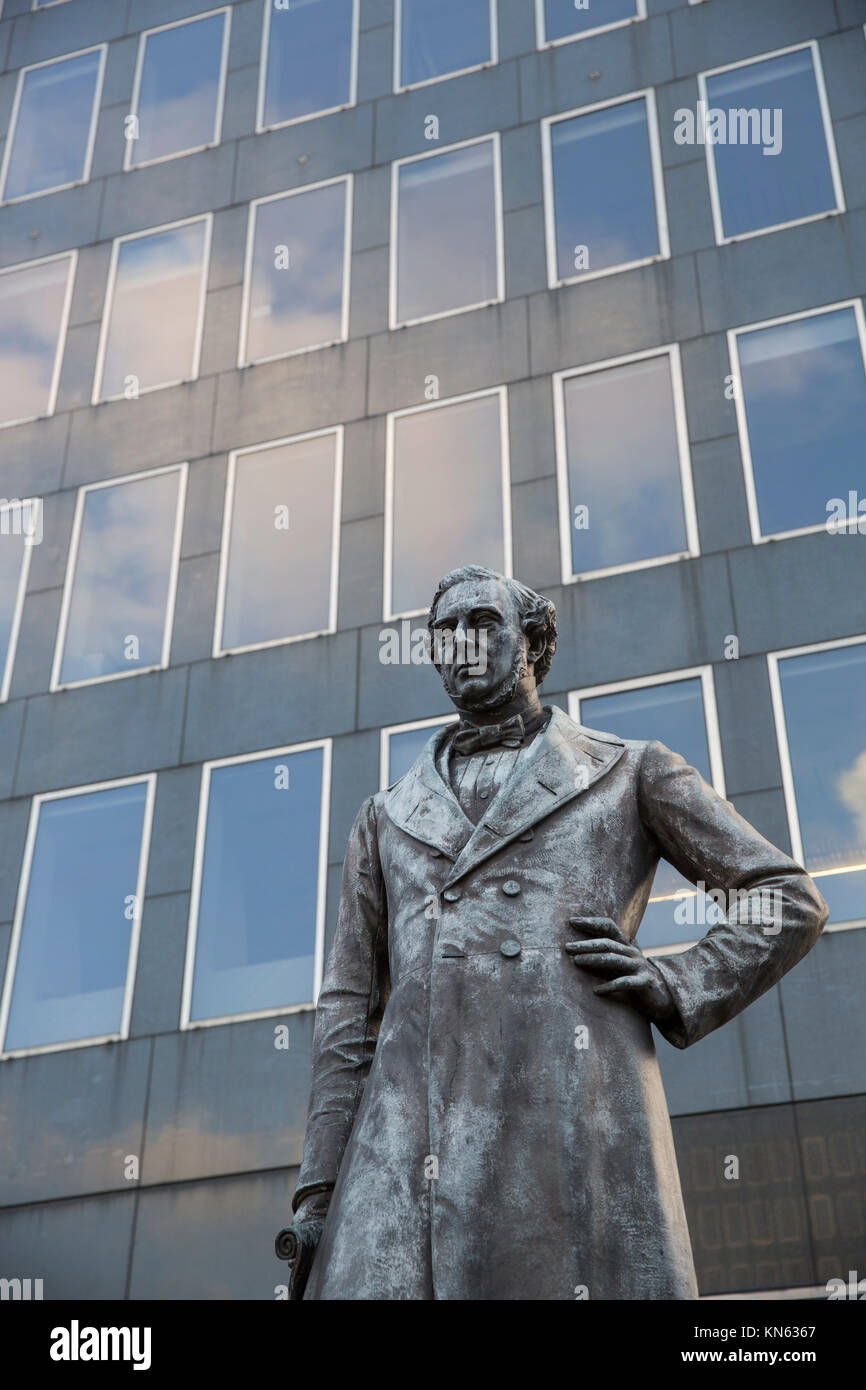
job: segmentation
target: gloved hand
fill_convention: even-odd
[[[299,1202],[291,1225],[280,1232],[276,1238],[275,1247],[277,1257],[287,1261],[289,1265],[288,1299],[293,1302],[302,1300],[315,1253],[324,1228],[332,1189],[311,1192]]]

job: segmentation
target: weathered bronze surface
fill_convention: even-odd
[[[309,1118],[292,1228],[305,1250],[292,1263],[292,1299],[691,1299],[697,1295],[669,1119],[650,1024],[682,1049],[729,1020],[776,983],[815,944],[828,908],[805,871],[761,836],[679,756],[658,742],[630,741],[579,726],[559,710],[542,708],[536,688],[549,669],[556,638],[554,605],[514,582],[472,565],[443,579],[431,610],[430,631],[457,635],[456,656],[439,669],[462,724],[436,732],[406,776],[362,805],[348,843],[337,929],[318,1003]],[[634,942],[661,856],[693,882],[741,895],[724,922],[683,953],[647,959]],[[486,669],[479,673],[459,644],[467,633],[486,633]],[[779,908],[777,921],[764,919],[768,894]]]

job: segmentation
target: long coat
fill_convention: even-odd
[[[827,916],[826,905],[806,873],[759,834],[686,763],[660,743],[629,741],[583,728],[555,708],[547,728],[529,747],[482,822],[474,828],[436,768],[435,751],[450,730],[436,732],[406,776],[362,805],[348,843],[337,929],[318,1003],[309,1122],[295,1205],[313,1188],[336,1183],[305,1296],[309,1299],[685,1299],[697,1297],[694,1271],[669,1119],[649,1022],[629,1003],[594,995],[599,976],[576,967],[562,947],[575,936],[570,916],[611,917],[629,940],[637,934],[660,855],[709,888],[777,892],[782,924],[768,931],[741,909],[683,953],[656,958],[676,1002],[676,1016],[662,1032],[673,1045],[684,1048],[731,1018],[778,981],[814,944]]]

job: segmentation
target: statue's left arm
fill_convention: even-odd
[[[667,1017],[655,1021],[663,1034],[672,1044],[683,1049],[731,1019],[780,980],[814,945],[828,916],[828,907],[807,872],[763,837],[684,760],[657,741],[646,745],[639,776],[639,804],[643,826],[655,839],[663,856],[693,883],[702,882],[708,890],[723,890],[729,903],[726,922],[715,926],[687,951],[652,959],[670,991],[673,1007]]]

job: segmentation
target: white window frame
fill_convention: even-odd
[[[557,372],[553,376],[554,416],[562,583],[567,584],[643,569],[700,556],[700,547],[679,345],[675,343],[664,346]],[[564,383],[574,377],[593,374],[660,356],[669,357],[674,407],[674,418],[687,545],[687,550],[587,571],[574,572],[571,542],[571,501],[569,493],[568,454]]]
[[[0,175],[0,205],[11,205],[47,195],[64,189],[82,186],[90,181],[96,134],[104,81],[108,43],[102,43],[23,67],[19,70]],[[40,68],[64,62],[95,52],[100,52],[99,65],[94,89],[90,123],[81,178],[10,198],[5,197],[8,171],[12,156],[24,84],[27,74]],[[66,0],[54,0],[55,4]]]
[[[168,668],[171,648],[188,474],[188,463],[182,462],[82,485],[77,492],[72,532],[65,575],[60,615],[49,689],[54,692],[126,679]],[[77,564],[80,540],[86,504],[86,494],[172,472],[179,473],[174,529],[166,603],[161,659],[159,663],[75,681],[60,680]]]
[[[11,684],[30,567],[33,544],[29,539],[25,538],[14,604],[5,664],[0,679],[0,705],[8,700]],[[37,498],[21,499],[21,502],[7,501],[0,503],[0,516],[9,511],[15,511],[22,505],[24,500],[28,501],[33,508],[34,519],[40,520],[42,511],[42,498]]]
[[[65,293],[58,331],[57,343],[46,411],[41,415],[31,415],[0,422],[0,430],[12,427],[35,420],[50,418],[55,412],[63,361],[66,345],[73,290],[78,260],[78,249],[71,250],[0,268],[0,275],[12,273],[56,261],[66,259],[69,263]]]
[[[582,700],[601,695],[606,695],[698,678],[701,683],[709,762],[713,788],[723,798],[727,797],[722,749],[712,665],[704,665],[576,689],[569,692],[568,699],[569,715],[576,723],[581,723],[580,705]],[[678,954],[695,944],[695,939],[656,947],[649,947],[643,952],[648,957]],[[686,897],[684,889],[673,897]],[[687,895],[697,897],[697,889]]]
[[[265,124],[264,117],[268,64],[271,15],[274,0],[263,0],[264,10],[257,96],[255,134],[284,128],[334,113],[351,109],[357,105],[359,37],[360,27],[359,0],[353,0],[350,64],[349,98],[347,102],[286,120]]]
[[[389,249],[389,329],[393,330],[451,317],[501,303],[505,298],[504,222],[501,159],[501,135],[498,130],[490,133],[393,161],[391,168],[391,195]],[[399,171],[403,166],[449,153],[481,143],[493,143],[494,216],[494,238],[496,253],[496,296],[475,303],[404,320],[397,318],[398,283]]]
[[[214,121],[213,137],[207,142],[147,160],[137,161],[133,157],[136,141],[126,139],[123,166],[124,171],[147,167],[220,145],[224,112],[232,13],[232,6],[225,6],[145,30],[140,35],[130,107],[130,114],[138,120],[141,89],[148,37],[175,28],[185,26],[222,14],[224,18],[223,37]]]
[[[36,794],[32,799],[13,926],[0,1008],[0,1058],[24,1057],[119,1041],[128,1037],[137,967],[141,922],[145,901],[145,892],[157,774],[152,772]],[[135,892],[138,909],[132,920],[126,978],[120,1028],[116,1033],[10,1050],[6,1050],[6,1037],[38,828],[40,807],[45,802],[142,783],[147,785]]]
[[[233,451],[229,455],[223,516],[217,600],[211,656],[215,658],[285,645],[321,636],[333,635],[336,631],[339,572],[339,560],[344,442],[344,426],[340,424],[279,439]],[[335,445],[334,494],[331,533],[331,558],[328,626],[306,632],[233,647],[223,647],[222,641],[228,574],[235,483],[238,459],[248,455],[263,454],[280,447],[303,443],[308,440],[334,435]]]
[[[513,565],[513,551],[510,468],[510,446],[508,420],[508,388],[504,384],[390,412],[386,418],[386,461],[385,484],[383,621],[388,623],[425,615],[428,611],[426,607],[396,613],[392,611],[394,519],[394,476],[396,433],[395,422],[402,417],[416,415],[486,397],[499,396],[499,408],[501,455],[500,460],[502,493],[503,575],[511,578]]]
[[[866,644],[866,634],[793,647],[768,653],[767,660],[775,727],[791,846],[792,858],[800,864],[805,864],[803,846],[790,752],[779,668],[779,662],[789,657],[801,656],[858,645]],[[866,927],[866,914],[864,917],[843,923],[828,923],[823,930],[829,933]],[[807,870],[820,889],[820,880],[825,877],[836,876],[854,869],[819,870]]]
[[[47,3],[38,3],[38,0],[31,0],[31,11],[36,12],[62,4],[67,2],[67,0],[47,0]],[[3,0],[0,0],[1,5]],[[3,9],[0,9],[1,14]]]
[[[811,51],[825,140],[836,202],[836,207],[796,219],[729,236],[725,235],[712,145],[707,142],[704,146],[716,244],[722,246],[783,230],[844,213],[846,208],[841,176],[818,41],[814,39],[809,41],[769,52],[701,72],[697,76],[699,96],[704,103],[704,109],[708,109],[707,79],[731,71],[807,49]]]
[[[670,259],[669,227],[655,92],[654,88],[644,88],[627,94],[544,118],[540,121],[544,199],[545,235],[548,275],[548,288],[555,289],[592,280],[665,261]],[[624,263],[559,279],[557,256],[556,210],[551,131],[554,125],[607,108],[640,100],[644,100],[647,113],[647,128],[659,250],[655,254]]]
[[[190,375],[147,387],[139,387],[139,396],[197,380],[199,376],[214,215],[208,212],[116,237],[112,244],[107,286],[101,324],[91,403],[97,405],[126,399],[122,393],[109,396],[102,396],[103,377],[116,284],[120,247],[122,243],[143,238],[200,222],[205,224],[199,292],[198,310],[194,336],[192,365]]]
[[[862,299],[852,299],[741,326],[726,331],[731,372],[737,387],[734,397],[741,459],[744,477],[752,543],[757,545],[771,541],[822,532],[827,529],[827,519],[809,526],[780,532],[763,533],[761,529],[754,470],[748,428],[745,395],[737,340],[739,335],[761,330],[846,309],[854,309],[864,372],[866,376],[866,320]]]
[[[548,40],[546,36],[545,0],[535,0],[537,48],[541,50],[580,40],[645,20],[647,16],[646,0],[635,0],[636,13],[623,19],[600,25],[590,30],[565,36],[558,39]],[[697,0],[689,0],[691,4]]]
[[[354,191],[354,175],[350,173],[254,199],[249,203],[237,367],[245,368],[331,347],[347,341],[349,332],[352,230]],[[252,290],[252,280],[256,222],[256,210],[263,204],[301,195],[341,183],[345,184],[345,216],[340,336],[316,343],[253,359],[247,358],[248,320]]]
[[[488,0],[489,12],[490,58],[482,62],[434,77],[411,83],[402,83],[402,11],[404,0],[394,0],[393,91],[399,93],[410,91],[495,66],[499,62],[498,55],[499,38],[498,31],[498,11],[497,0]]]
[[[417,730],[455,724],[459,721],[459,714],[453,713],[383,727],[380,731],[379,790],[383,791],[393,784],[389,781],[390,741],[392,736]]]
[[[231,1023],[305,1012],[315,1008],[321,984],[324,962],[329,823],[332,755],[332,738],[325,738],[208,761],[202,764],[202,768],[187,935],[179,1030],[188,1031]],[[215,769],[256,761],[262,762],[318,748],[323,750],[318,864],[317,869],[317,902],[314,953],[314,988],[312,1000],[298,1004],[195,1020],[189,1018],[193,991],[202,879],[206,841],[211,772]]]

